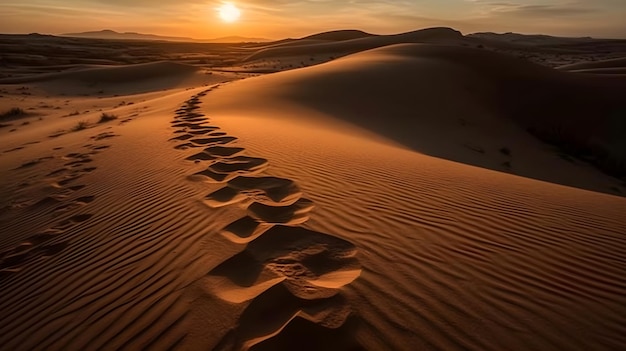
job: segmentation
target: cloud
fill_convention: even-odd
[[[569,17],[574,16],[587,15],[600,12],[598,8],[586,6],[576,2],[572,3],[546,3],[546,2],[535,4],[524,4],[516,2],[496,2],[485,0],[465,0],[475,4],[483,10],[483,14],[492,17],[525,17],[538,18]]]
[[[531,17],[556,17],[554,16],[562,17],[584,15],[597,12],[597,10],[592,8],[581,7],[561,5],[517,5],[513,6],[503,7],[493,12],[497,14]]]

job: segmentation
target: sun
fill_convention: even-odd
[[[230,23],[235,22],[239,19],[241,15],[241,12],[234,3],[225,3],[224,4],[220,6],[217,10],[220,17],[224,22],[226,22]]]

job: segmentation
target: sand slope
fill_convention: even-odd
[[[70,70],[57,73],[40,74],[28,77],[0,79],[0,84],[25,84],[29,83],[44,90],[50,94],[56,94],[79,95],[94,92],[110,92],[114,90],[116,95],[136,94],[146,92],[201,84],[202,80],[209,81],[211,77],[206,77],[206,72],[196,67],[179,63],[163,61],[143,64],[120,66],[106,66],[82,68],[78,67]]]
[[[565,96],[585,83],[607,94],[622,81],[557,72],[489,53],[411,45],[370,51],[325,65],[208,87],[178,83],[174,89],[130,96],[79,97],[74,104],[99,104],[120,115],[120,119],[51,137],[48,123],[30,123],[12,132],[0,128],[0,312],[0,346],[7,349],[76,350],[100,349],[201,350],[615,350],[625,344],[626,309],[625,198],[554,184],[559,183],[604,191],[614,181],[586,164],[566,162],[520,127],[520,115],[507,113],[506,107],[523,107],[526,100],[508,100],[499,95],[502,82],[540,77],[551,88],[563,86]],[[66,123],[69,106],[44,117],[52,123]],[[33,95],[19,98],[49,101],[33,87]],[[135,104],[120,106],[119,99],[135,100]],[[552,183],[527,178],[551,177]],[[507,160],[513,167],[497,169]],[[598,102],[593,94],[584,103]],[[509,156],[498,150],[509,146]],[[63,78],[49,81],[62,86]]]
[[[626,106],[619,92],[626,87],[626,80],[619,77],[602,78],[563,73],[508,56],[486,51],[455,47],[406,44],[373,50],[311,68],[248,80],[242,87],[260,107],[253,108],[258,113],[274,114],[273,109],[264,111],[262,101],[278,98],[297,103],[299,107],[327,116],[341,116],[334,123],[349,123],[380,137],[385,137],[419,152],[456,161],[564,184],[608,192],[617,183],[608,179],[598,183],[599,173],[581,163],[575,165],[559,156],[559,151],[544,144],[528,133],[529,129],[553,142],[600,148],[617,160],[625,160],[620,130],[626,130],[615,121]],[[238,101],[224,98],[222,104],[240,109]],[[291,119],[307,114],[294,111]],[[316,118],[308,118],[310,123],[316,123]]]

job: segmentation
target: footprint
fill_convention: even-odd
[[[85,175],[90,173],[97,169],[97,167],[89,167],[74,171],[63,177],[59,180],[56,183],[57,187],[64,187],[64,186],[73,182],[79,179]]]
[[[174,147],[174,149],[181,150],[186,150],[192,148],[196,148],[201,147],[201,146],[190,143],[184,143],[186,144],[181,144]]]
[[[301,224],[305,222],[309,219],[309,214],[314,207],[314,203],[307,199],[300,199],[291,205],[285,206],[280,206],[268,205],[256,202],[252,203],[247,209],[249,216],[261,222],[275,224],[289,225],[292,226]]]
[[[238,139],[237,138],[228,136],[223,136],[225,137],[219,137],[205,138],[193,139],[189,141],[192,143],[198,145],[207,145],[212,144],[214,145],[212,146],[228,144]]]
[[[54,234],[59,234],[64,232],[71,228],[77,224],[86,221],[92,217],[92,214],[79,214],[81,215],[76,215],[69,218],[58,223],[52,227],[43,231],[43,233]]]
[[[224,132],[213,132],[208,135],[210,136],[225,136],[228,134]]]
[[[203,152],[198,153],[193,155],[186,158],[186,160],[195,161],[205,161],[214,160],[217,158],[216,157],[211,155],[208,153],[203,151]]]
[[[48,233],[40,233],[28,238],[22,243],[11,249],[0,253],[0,279],[5,278],[22,270],[24,266],[31,262],[41,258],[46,258],[59,253],[68,246],[68,242],[64,241],[51,244],[45,244],[56,236]]]
[[[247,199],[268,205],[277,206],[283,206],[292,205],[301,197],[302,193],[293,181],[286,179],[274,177],[252,177],[240,176],[229,181],[227,186],[212,193],[206,196],[204,202],[211,207],[221,207],[240,202]]]
[[[193,123],[202,123],[208,121],[208,119],[203,117],[183,117],[179,119],[186,121],[184,122]],[[180,123],[179,121],[175,121],[171,124]]]
[[[24,149],[24,147],[17,147],[12,149],[6,150],[5,149],[4,153],[8,153],[13,152]]]
[[[245,156],[235,156],[230,158],[225,158],[220,161],[213,164],[209,167],[212,171],[222,173],[245,172],[249,172],[266,167],[267,165],[267,160],[262,158],[251,157]]]
[[[70,170],[70,168],[66,167],[65,167],[53,171],[47,174],[46,177],[54,176],[64,172],[66,172]]]
[[[66,212],[77,208],[85,205],[92,202],[95,198],[95,196],[85,196],[76,199],[67,204],[60,206],[56,208],[52,211],[54,215],[55,214],[61,212]]]
[[[352,316],[348,302],[340,295],[325,299],[309,301],[300,299],[292,295],[283,286],[274,286],[253,301],[245,310],[241,316],[237,328],[229,332],[213,350],[219,351],[232,350],[252,350],[256,351],[285,350],[304,350],[308,351],[327,350],[361,351],[365,349],[352,337],[358,325],[357,317]]]
[[[90,138],[97,141],[120,136],[111,132],[103,132],[105,133],[101,133],[95,136],[93,136]]]
[[[74,174],[65,177],[58,181],[57,182],[58,187],[64,187],[64,186],[77,180],[83,176],[80,174]]]
[[[185,134],[183,135],[169,139],[171,141],[183,141],[188,140],[194,137],[194,135],[189,134]]]
[[[233,243],[242,244],[246,244],[256,239],[274,226],[275,225],[260,222],[251,217],[246,216],[230,224],[220,231],[220,234]]]
[[[62,201],[68,198],[71,194],[84,188],[86,185],[78,185],[65,188],[60,187],[58,184],[53,184],[55,187],[63,189],[61,192],[51,195],[45,197],[32,205],[34,207],[40,207],[52,205],[58,205]]]
[[[108,145],[94,145],[96,146],[92,146],[91,149],[97,151],[108,149],[112,146]]]
[[[333,236],[298,227],[274,226],[249,244],[246,249],[218,266],[208,274],[207,287],[224,300],[239,303],[253,299],[263,292],[256,289],[258,285],[283,284],[291,293],[299,298],[308,300],[331,297],[337,294],[340,288],[356,279],[361,273],[360,264],[356,257],[357,251],[353,244]]]
[[[262,172],[267,166],[267,160],[259,158],[255,158],[243,156],[238,156],[228,159],[223,159],[210,165],[206,170],[198,172],[188,177],[193,180],[223,183],[241,175],[251,175]]]
[[[235,147],[213,146],[213,147],[206,148],[204,151],[215,157],[229,157],[244,151],[244,149],[243,148]]]
[[[66,163],[65,166],[71,166],[73,167],[77,165],[84,165],[82,164],[93,162],[93,159],[90,158],[86,155],[80,155],[82,156],[78,159],[77,160]]]
[[[207,129],[203,129],[187,131],[187,133],[196,136],[210,134],[212,135],[212,132],[216,129],[209,128]],[[225,133],[222,134],[225,135]]]
[[[176,121],[171,127],[178,128],[198,129],[203,128],[211,128],[218,129],[218,128],[214,126],[206,125],[207,121],[207,119],[200,119],[200,121],[191,123],[193,122],[186,120],[184,122]]]
[[[37,159],[27,162],[23,164],[17,168],[15,169],[20,169],[29,168],[34,166],[38,164],[48,160],[53,159],[53,157],[51,156],[47,156],[45,157],[37,158]]]
[[[349,319],[351,312],[348,304],[339,293],[339,289],[355,280],[362,272],[356,256],[357,250],[351,243],[329,235],[300,228],[275,226],[248,245],[245,250],[213,269],[203,281],[205,289],[229,303],[241,303],[252,300],[239,320],[239,325],[221,341],[221,345],[246,350],[258,344],[284,345],[291,334],[281,335],[286,328],[304,328],[300,334],[308,340],[313,329],[320,334],[333,334],[333,329],[347,343],[353,343],[350,330],[341,330]],[[264,320],[262,327],[257,323]]]

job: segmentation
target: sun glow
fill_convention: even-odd
[[[232,3],[224,3],[223,5],[218,8],[218,13],[220,18],[224,21],[230,23],[235,22],[239,19],[241,15],[241,11]]]

